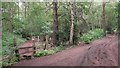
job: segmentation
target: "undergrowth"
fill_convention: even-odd
[[[26,39],[23,39],[20,35],[16,35],[8,32],[3,31],[3,32],[2,36],[3,34],[2,39],[2,54],[1,52],[2,58],[6,58],[4,57],[9,56],[9,58],[7,58],[1,61],[0,62],[2,62],[2,66],[8,66],[12,64],[17,61],[17,57],[15,57],[14,53],[13,49],[14,51],[13,38],[16,37],[16,42],[17,46],[26,41]]]
[[[85,43],[89,43],[93,40],[98,39],[102,37],[103,37],[104,34],[103,29],[97,28],[98,29],[91,30],[87,33],[83,34],[80,38],[80,40],[84,42]]]
[[[51,55],[55,53],[65,49],[63,46],[56,46],[58,47],[54,47],[54,49],[50,50],[44,50],[36,52],[37,53],[33,56],[38,57],[49,55]]]

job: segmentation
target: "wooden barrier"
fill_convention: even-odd
[[[19,46],[19,48],[16,43],[16,38],[14,36],[14,41],[13,42],[15,50],[14,49],[15,52],[16,58],[17,56],[19,61],[21,56],[26,58],[26,60],[29,56],[30,58],[31,60],[31,56],[32,58],[36,52],[36,48],[34,39],[32,39],[32,44],[33,42],[32,46],[22,47]],[[25,52],[21,53],[20,54],[20,50],[25,50]],[[26,52],[26,50],[27,50],[27,51]]]

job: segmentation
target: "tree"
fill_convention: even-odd
[[[18,18],[19,16],[19,1],[18,3]]]
[[[11,34],[13,32],[12,23],[12,8],[9,4],[9,8],[8,7],[9,13],[9,30]],[[12,3],[8,3],[10,4]]]
[[[102,27],[104,30],[105,35],[106,33],[106,26],[107,28],[106,19],[106,14],[105,16],[106,12],[105,10],[106,2],[103,1],[105,0],[103,0],[102,5]]]
[[[24,3],[24,15],[26,19],[26,4],[28,3],[24,2],[23,5]]]
[[[57,6],[57,2],[54,2],[57,0],[54,0],[53,5],[53,36],[52,37],[53,41],[53,45],[58,45],[59,36],[58,35],[58,16],[57,9],[58,11]]]
[[[75,22],[74,18],[74,14],[75,16],[74,11],[74,2],[70,2],[71,12],[71,21],[70,32],[70,36],[69,43],[72,44],[73,44],[73,40],[74,30],[74,20]]]
[[[120,23],[119,25],[120,21],[120,2],[119,0],[118,7],[118,31],[120,28]],[[120,30],[119,32],[119,37],[120,35]]]

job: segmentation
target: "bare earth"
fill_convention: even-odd
[[[80,45],[73,48],[70,48],[57,53],[52,55],[36,58],[30,59],[32,60],[23,60],[13,65],[14,66],[118,66],[118,41],[117,36],[113,35],[107,35],[107,36],[101,39],[93,41],[91,44],[83,45],[85,46]]]

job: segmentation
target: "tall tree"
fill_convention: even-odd
[[[106,12],[105,9],[106,4],[105,0],[103,0],[102,5],[102,27],[104,30],[105,35],[106,33],[106,26],[107,28],[106,19],[106,14],[105,16]]]
[[[74,18],[74,14],[75,16],[74,11],[74,4],[76,4],[72,1],[70,2],[71,14],[71,21],[70,32],[70,36],[69,43],[72,44],[73,44],[73,40],[74,30],[74,20],[75,22]]]
[[[9,8],[8,7],[9,11],[9,31],[12,33],[13,32],[12,27],[12,7],[10,5],[12,3],[9,3]]]
[[[118,7],[118,30],[120,30],[120,23],[119,25],[120,21],[120,2],[119,0]],[[118,35],[120,38],[120,31],[117,33],[119,33]]]
[[[57,0],[54,0],[53,5],[53,45],[58,45],[58,38],[59,40],[58,33],[58,16],[57,9],[58,11],[57,4]]]
[[[26,19],[26,4],[28,3],[24,2],[24,6],[25,10],[24,8],[25,15],[24,13]]]
[[[27,7],[26,9],[27,2],[24,1],[20,3],[22,3],[22,9],[21,10],[24,17],[25,19],[26,17],[26,13]]]
[[[18,18],[19,16],[19,0],[18,2]]]

